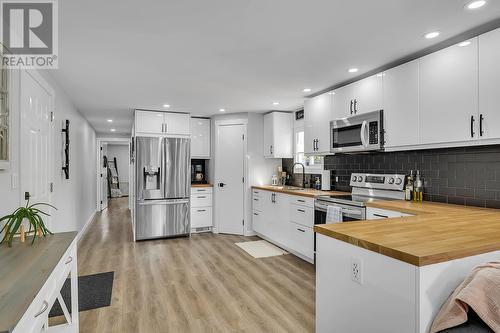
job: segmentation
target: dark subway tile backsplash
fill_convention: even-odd
[[[352,172],[371,173],[392,173],[409,174],[410,170],[420,170],[424,180],[424,199],[430,201],[483,207],[500,208],[500,144],[490,146],[482,146],[423,150],[399,152],[381,152],[365,154],[342,154],[325,156],[325,168],[331,170],[332,188],[345,191],[350,191],[350,176]],[[338,182],[335,181],[338,176]]]

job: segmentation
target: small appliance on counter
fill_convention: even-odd
[[[191,161],[191,183],[194,184],[207,184],[208,182],[206,178],[206,167],[205,160],[193,159]]]

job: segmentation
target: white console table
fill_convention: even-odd
[[[11,249],[2,244],[0,251],[0,332],[26,333],[45,332],[51,333],[60,332],[78,332],[78,296],[76,232],[67,232],[47,236],[36,240],[32,247],[30,238],[24,243],[16,242]],[[66,323],[54,326],[49,326],[48,314],[57,298],[65,316]],[[69,275],[71,279],[71,315],[61,296],[61,289]]]

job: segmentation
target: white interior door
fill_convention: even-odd
[[[216,195],[217,227],[219,233],[243,235],[244,229],[244,177],[244,141],[245,125],[240,124],[234,125],[217,125],[216,158]]]
[[[23,199],[29,195],[30,203],[42,202],[51,203],[51,158],[52,154],[51,147],[51,123],[52,95],[45,83],[40,83],[41,79],[33,77],[31,74],[25,71],[21,71],[21,98],[20,102],[21,110],[21,131],[20,140],[21,144],[20,173],[20,181]],[[44,220],[49,227],[50,221],[48,216],[44,216]]]
[[[108,180],[107,169],[104,163],[104,157],[107,156],[107,144],[103,143],[100,148],[100,174],[101,172],[100,182],[101,196],[100,209],[103,210],[108,207]]]

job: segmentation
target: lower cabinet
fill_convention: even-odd
[[[190,209],[191,217],[191,232],[195,233],[198,232],[205,232],[210,231],[213,225],[212,216],[212,187],[193,187],[191,190],[191,211]]]
[[[253,229],[258,235],[307,261],[312,263],[314,260],[314,233],[313,229],[314,221],[313,208],[314,200],[297,200],[297,196],[269,191],[253,189],[252,194],[252,223]]]
[[[386,209],[374,208],[368,207],[366,211],[366,218],[367,220],[371,220],[387,218],[403,217],[408,216],[413,216],[412,214],[408,214],[397,211],[387,210]]]

